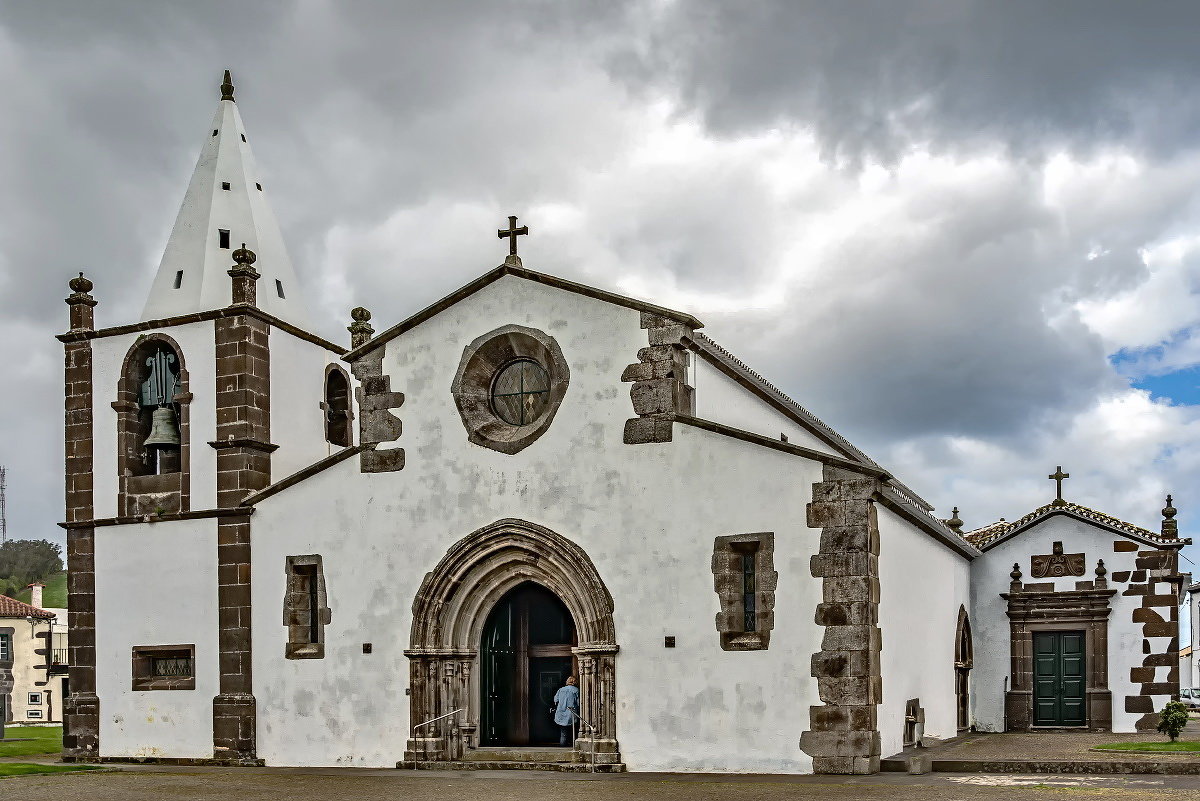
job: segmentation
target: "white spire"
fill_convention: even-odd
[[[221,99],[170,236],[141,319],[145,321],[226,307],[232,302],[232,282],[227,272],[233,265],[232,252],[243,244],[258,255],[255,267],[261,275],[257,287],[257,307],[299,327],[307,327],[307,311],[277,223],[266,198],[238,109],[233,99],[233,87],[227,70]]]

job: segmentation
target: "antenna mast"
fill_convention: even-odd
[[[6,468],[0,465],[0,544],[6,543],[7,539],[6,498]]]

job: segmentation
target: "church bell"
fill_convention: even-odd
[[[155,447],[177,446],[181,444],[175,412],[170,406],[161,405],[154,410],[152,417],[152,427],[149,435],[142,445],[146,447]]]

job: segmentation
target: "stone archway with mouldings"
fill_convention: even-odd
[[[574,747],[581,752],[595,752],[597,763],[621,762],[616,734],[615,672],[617,651],[612,598],[590,558],[577,544],[546,528],[518,519],[503,519],[478,530],[456,543],[422,582],[414,602],[410,646],[404,651],[410,662],[410,728],[403,765],[460,759],[466,747],[475,745],[481,711],[477,669],[480,640],[489,612],[506,593],[524,582],[534,582],[553,592],[569,610],[576,628],[578,645],[572,650],[579,664],[580,715],[595,731],[583,727]]]

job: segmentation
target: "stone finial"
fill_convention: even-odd
[[[94,308],[98,302],[89,294],[94,284],[80,272],[78,276],[70,280],[68,284],[73,293],[64,301],[70,306],[70,331],[89,331],[94,330]]]
[[[1096,578],[1095,581],[1095,586],[1098,588],[1102,588],[1107,587],[1107,582],[1106,578],[1107,572],[1103,559],[1099,559],[1095,571]]]
[[[1015,590],[1019,590],[1021,586],[1022,573],[1020,568],[1019,563],[1014,563],[1012,571],[1010,573],[1011,585],[1011,589]]]
[[[225,70],[224,73],[223,81],[220,87],[221,91],[221,100],[225,100],[234,101],[234,85],[232,84],[231,75],[229,70]]]
[[[1177,513],[1177,509],[1173,505],[1173,498],[1169,493],[1166,499],[1166,505],[1162,510],[1163,519],[1161,529],[1161,534],[1163,538],[1170,539],[1176,539],[1178,536],[1178,522],[1174,519]]]
[[[367,343],[373,337],[374,329],[369,323],[372,317],[371,313],[365,307],[356,307],[351,311],[352,323],[347,329],[351,334],[351,341],[352,349],[357,348]]]
[[[962,534],[962,526],[964,525],[964,521],[960,519],[958,506],[955,506],[952,511],[952,516],[949,520],[945,521],[947,526],[956,533]]]
[[[235,262],[234,266],[227,273],[232,279],[232,304],[256,305],[256,282],[261,276],[253,266],[257,258],[255,253],[247,248],[244,242],[233,252],[232,256]]]

